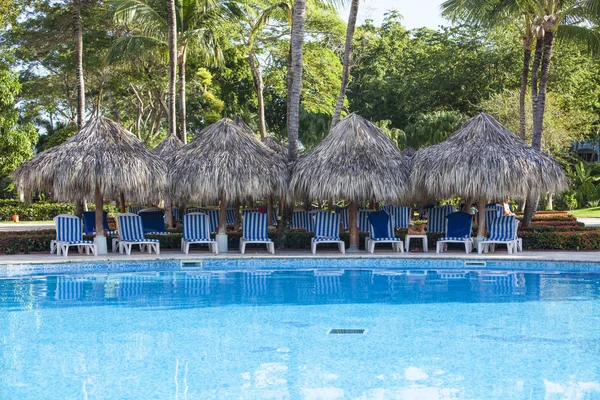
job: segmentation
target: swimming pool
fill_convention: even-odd
[[[368,261],[362,260],[362,268],[327,268],[296,270],[276,267],[241,271],[210,269],[183,270],[175,265],[163,265],[162,272],[139,266],[142,271],[122,273],[80,269],[78,274],[41,274],[0,279],[0,399],[218,399],[241,398],[339,399],[600,399],[600,274],[575,272],[548,272],[451,269],[370,269]],[[356,329],[355,333],[332,334],[331,329]]]

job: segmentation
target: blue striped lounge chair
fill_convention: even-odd
[[[370,228],[369,215],[375,210],[364,209],[362,209],[358,211],[357,218],[357,226],[360,232],[369,232]]]
[[[185,211],[184,215],[189,213],[193,213],[204,212],[200,209],[195,207],[190,207],[192,208],[186,208]]]
[[[511,254],[518,250],[518,245],[516,233],[519,221],[513,216],[502,216],[496,218],[491,222],[489,232],[489,237],[478,242],[478,253],[481,254],[484,250],[486,253],[491,249],[493,252],[495,248],[495,244],[506,244],[508,253]]]
[[[411,219],[412,212],[412,208],[403,206],[385,205],[380,208],[385,211],[392,217],[395,229],[405,229],[409,226]]]
[[[83,250],[85,247],[86,254],[90,254],[90,249],[94,255],[97,255],[97,249],[93,241],[87,241],[83,239],[82,221],[77,216],[66,214],[61,214],[54,218],[57,235],[56,240],[51,245],[51,249],[53,246],[58,255],[68,256],[68,249],[72,246],[76,246],[80,254]]]
[[[394,222],[392,217],[385,211],[381,210],[382,211],[370,213],[368,217],[369,221],[369,238],[367,242],[367,248],[369,253],[374,253],[375,245],[377,243],[391,243],[394,251],[404,252],[404,247],[402,239],[395,237],[394,228]]]
[[[171,211],[172,211],[172,217],[173,221],[180,221],[180,211],[178,207],[173,207]]]
[[[429,209],[428,214],[427,229],[427,233],[446,233],[446,216],[451,213],[450,209],[444,206],[442,207],[436,207]]]
[[[128,209],[128,213],[136,214],[140,212],[145,207],[137,206],[129,206]]]
[[[316,213],[323,211],[324,210],[317,209],[313,209],[307,213],[306,226],[306,231],[309,232],[314,232],[314,228],[315,216]]]
[[[348,207],[338,207],[336,212],[340,215],[340,220],[342,224],[343,229],[347,230],[349,225],[349,212]]]
[[[243,232],[242,237],[240,240],[240,251],[244,255],[246,246],[249,243],[265,243],[269,252],[273,254],[275,253],[274,243],[268,236],[268,213],[252,212],[245,212],[243,219]]]
[[[486,229],[489,233],[491,228],[491,223],[497,218],[502,216],[502,211],[499,212],[497,208],[495,207],[486,207],[485,210],[485,219]]]
[[[341,253],[345,253],[345,243],[339,238],[340,214],[323,211],[319,212],[315,213],[314,236],[311,240],[311,250],[313,254],[316,254],[316,250],[317,244],[324,243],[337,243]]]
[[[466,254],[470,253],[473,249],[473,244],[471,235],[472,227],[472,215],[465,212],[455,212],[447,215],[447,227],[445,236],[437,241],[436,249],[436,253],[440,253],[447,249],[447,243],[464,243]]]
[[[132,246],[136,244],[140,245],[140,250],[142,253],[147,245],[148,251],[150,253],[154,250],[156,254],[160,254],[160,244],[158,239],[150,239],[146,238],[143,228],[142,219],[139,215],[128,213],[118,215],[117,219],[118,223],[119,239],[118,247],[120,254],[123,254],[123,250],[125,250],[126,254],[130,256]]]
[[[207,215],[203,213],[189,213],[184,216],[183,221],[183,235],[181,243],[181,248],[185,255],[189,253],[190,244],[208,244],[209,250],[218,255],[218,249],[217,242],[210,237],[210,223]]]
[[[291,229],[302,229],[306,230],[307,228],[307,224],[308,214],[305,210],[301,209],[295,209],[293,212],[291,224]]]
[[[95,235],[96,231],[95,211],[87,211],[83,213],[83,219],[84,233],[88,235]],[[113,231],[109,229],[107,218],[107,213],[105,210],[103,213],[103,227],[106,235],[117,235],[118,233],[117,231]]]
[[[229,225],[235,225],[236,220],[235,209],[236,208],[227,208],[226,217],[226,224]]]
[[[208,216],[210,232],[213,233],[217,233],[219,226],[220,214],[220,210],[218,209],[209,209],[211,210],[207,210],[201,211],[204,213]]]
[[[424,206],[422,210],[420,211],[419,215],[419,219],[421,220],[428,219],[429,213],[429,211],[436,207],[432,204],[427,204],[429,205]]]

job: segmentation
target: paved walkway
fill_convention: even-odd
[[[235,250],[225,254],[214,255],[202,250],[186,255],[178,251],[163,251],[160,255],[136,252],[129,256],[112,253],[99,256],[72,254],[67,257],[47,254],[5,255],[0,255],[0,265],[30,263],[44,263],[126,261],[180,260],[186,262],[192,262],[207,259],[283,259],[290,258],[299,259],[303,258],[312,259],[332,258],[339,259],[378,259],[382,258],[389,259],[443,259],[508,260],[537,261],[598,262],[600,267],[600,251],[527,251],[510,255],[504,250],[480,255],[475,252],[468,255],[461,251],[452,251],[439,254],[432,252],[425,253],[421,252],[398,253],[385,250],[377,250],[373,255],[364,251],[342,254],[336,251],[320,250],[314,256],[308,250],[298,251],[278,251],[273,255],[263,250],[254,252],[248,250],[244,256]]]
[[[580,222],[584,223],[586,227],[600,227],[600,218],[577,218],[577,221]]]
[[[30,224],[3,223],[0,223],[0,232],[21,231],[26,231],[30,230],[34,231],[37,230],[50,229],[54,229],[54,225],[53,221],[48,223]]]

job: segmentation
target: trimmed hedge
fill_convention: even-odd
[[[24,203],[16,200],[0,200],[0,221],[10,221],[15,213],[21,221],[42,221],[51,220],[56,216],[62,214],[75,214],[75,205],[67,203],[45,202]],[[113,205],[105,205],[104,208],[108,213],[118,213],[117,207]],[[96,208],[90,203],[87,208],[92,211]]]

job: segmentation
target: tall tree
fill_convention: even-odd
[[[186,89],[186,69],[188,53],[191,49],[209,64],[214,65],[222,60],[222,54],[218,32],[218,23],[227,17],[238,17],[240,12],[235,1],[223,0],[200,1],[196,0],[174,0],[178,73],[179,85],[179,137],[185,144],[187,140]],[[163,3],[149,0],[116,0],[114,17],[117,23],[122,23],[133,28],[134,34],[122,36],[116,40],[111,50],[111,58],[118,58],[118,53],[123,53],[127,57],[134,57],[150,49],[169,48],[168,39],[169,25],[167,20],[168,16]]]
[[[169,60],[169,80],[168,103],[168,132],[170,136],[176,136],[176,78],[177,56],[177,25],[175,4],[175,0],[168,0],[167,4],[168,6],[168,38]],[[185,111],[185,107],[181,112],[183,114]],[[183,138],[185,144],[185,135]]]
[[[290,67],[292,74],[292,80],[291,89],[288,95],[289,110],[288,133],[288,159],[291,164],[297,160],[298,152],[298,138],[300,118],[300,97],[302,86],[303,62],[303,57],[302,48],[304,40],[304,25],[306,17],[306,0],[294,0],[292,19],[291,44],[290,43],[291,57],[291,63]]]
[[[85,122],[85,90],[83,66],[83,35],[81,21],[81,0],[72,0],[73,31],[74,33],[74,58],[77,80],[77,123],[78,129],[81,129]]]
[[[331,127],[332,129],[337,124],[340,118],[349,79],[351,62],[352,60],[352,45],[360,0],[352,0],[347,27],[345,47],[343,61],[342,83],[333,116]]]

